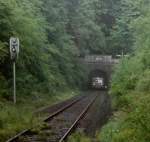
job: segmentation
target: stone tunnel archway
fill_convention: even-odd
[[[109,83],[111,79],[111,77],[113,70],[114,65],[118,64],[119,62],[119,60],[117,59],[113,59],[112,56],[94,55],[88,55],[83,58],[80,58],[80,63],[85,67],[86,71],[85,75],[87,79],[88,84],[89,82],[90,76],[94,75],[95,74],[99,75],[100,76],[104,76],[105,80],[107,86],[109,86]]]

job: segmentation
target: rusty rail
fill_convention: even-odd
[[[59,141],[60,142],[62,142],[67,139],[67,138],[72,132],[77,125],[79,121],[83,118],[86,113],[95,101],[98,96],[98,95],[95,97],[94,98],[86,107],[81,113],[72,125],[65,134]]]
[[[77,125],[80,121],[85,115],[88,111],[89,109],[95,101],[98,96],[97,94],[96,97],[95,95],[93,99],[92,97],[92,101],[91,101],[85,106],[84,110],[80,113],[72,124],[67,130],[67,132],[65,132],[65,134],[57,141],[61,142],[65,141],[68,137],[73,131],[77,126]],[[70,108],[75,104],[78,102],[83,101],[81,100],[85,98],[85,96],[83,96],[79,98],[66,105],[62,108],[57,110],[57,111],[53,113],[43,120],[45,122],[51,121],[54,117],[56,117],[60,114],[62,113],[69,108]],[[31,132],[29,131],[33,128],[25,130],[24,131],[18,134],[12,138],[5,142],[16,142],[19,138],[21,136],[29,135],[27,134]]]
[[[68,104],[62,108],[53,113],[43,120],[45,122],[46,122],[52,119],[56,116],[63,112],[65,110],[69,108],[78,102],[82,100],[85,96],[83,96],[79,98]],[[32,128],[30,129],[26,129],[19,133],[13,137],[7,140],[6,142],[15,142],[15,140],[17,140],[20,136],[24,135],[29,132]]]

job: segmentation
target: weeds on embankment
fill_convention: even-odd
[[[57,103],[73,96],[79,94],[76,92],[68,91],[64,93],[60,93],[54,96],[42,95],[31,98],[33,99],[27,97],[25,98],[21,98],[15,106],[13,103],[12,103],[5,100],[1,100],[0,103],[0,141],[5,141],[12,136],[13,136],[17,133],[20,132],[25,129],[34,127],[35,126],[40,124],[43,119],[47,114],[37,115],[33,115],[33,112],[37,110],[39,108],[45,106],[51,105],[55,103]]]

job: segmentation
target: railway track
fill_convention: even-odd
[[[37,128],[29,129],[30,130],[25,130],[14,137],[8,140],[7,142],[62,142],[67,139],[67,138],[75,129],[79,123],[81,119],[83,119],[86,113],[88,113],[89,108],[90,108],[95,101],[98,95],[88,95],[90,96],[86,96],[78,98],[73,101],[69,104],[66,105],[60,109],[53,113],[45,119],[43,125],[42,125]]]

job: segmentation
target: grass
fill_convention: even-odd
[[[25,97],[19,98],[18,103],[15,105],[12,103],[5,100],[0,99],[0,142],[4,142],[9,138],[19,132],[25,129],[33,127],[41,122],[41,116],[35,117],[33,114],[34,111],[41,107],[51,105],[55,103],[57,103],[78,94],[77,92],[69,91],[63,93],[59,93],[56,95],[52,96],[44,95],[40,95],[38,94],[31,97]]]
[[[150,94],[142,92],[142,93],[137,92],[133,92],[129,94],[127,94],[128,98],[128,108],[124,103],[125,107],[121,108],[116,112],[114,112],[114,114],[108,124],[103,127],[101,131],[101,132],[98,133],[98,136],[101,141],[102,142],[150,142],[150,124],[149,126],[150,118],[150,114],[148,113],[150,109]]]
[[[93,141],[82,132],[77,132],[75,133],[69,137],[68,142],[91,142]]]

